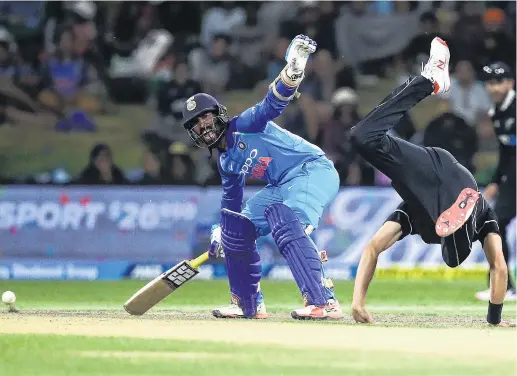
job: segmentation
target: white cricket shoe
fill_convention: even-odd
[[[428,61],[422,71],[421,75],[433,82],[434,86],[433,95],[449,91],[451,84],[449,72],[450,51],[445,41],[438,37],[435,37],[431,43],[430,56]]]
[[[229,306],[214,309],[212,312],[213,316],[217,318],[246,318],[243,313],[242,309],[238,306],[238,298],[232,294],[231,298],[231,302]],[[257,313],[254,319],[266,319],[268,316],[262,293],[260,296],[257,308]]]
[[[490,288],[486,290],[480,291],[475,294],[476,299],[480,300],[481,301],[489,301],[490,299]],[[504,301],[515,301],[517,300],[517,296],[514,290],[507,290]]]
[[[342,319],[344,315],[343,311],[338,301],[331,298],[326,306],[305,305],[305,307],[291,311],[292,318],[300,320],[324,320],[331,319],[335,320]]]

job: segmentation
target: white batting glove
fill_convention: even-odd
[[[283,82],[290,86],[298,86],[303,78],[304,76],[304,70],[310,55],[316,51],[317,43],[305,35],[297,35],[292,41],[287,49],[285,57],[287,64],[281,75]]]
[[[215,225],[212,227],[211,238],[210,240],[211,244],[209,250],[209,257],[213,259],[222,258],[226,257],[225,256],[221,243],[221,228],[219,225]]]

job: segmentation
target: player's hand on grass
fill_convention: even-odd
[[[516,323],[512,321],[506,321],[502,320],[499,324],[489,324],[490,326],[505,327],[516,327]]]
[[[366,309],[365,306],[357,305],[352,305],[352,315],[354,319],[357,323],[374,323],[375,321],[371,315]]]

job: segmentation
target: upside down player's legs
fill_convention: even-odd
[[[403,84],[394,89],[380,104],[367,114],[365,118],[352,128],[352,137],[357,139],[359,136],[360,145],[372,142],[378,143],[387,132],[397,125],[403,116],[407,112],[433,92],[433,84],[428,79],[421,76],[417,76],[409,79]]]
[[[437,197],[439,192],[440,180],[435,171],[435,164],[429,151],[425,148],[387,134],[400,120],[404,114],[433,92],[433,84],[424,77],[418,76],[408,81],[394,90],[387,98],[351,130],[351,140],[362,157],[380,171],[390,178],[393,186],[406,202],[410,203],[419,202],[435,221],[439,214],[438,201]]]

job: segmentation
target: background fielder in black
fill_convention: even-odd
[[[499,144],[499,153],[498,166],[490,184],[486,188],[484,192],[485,197],[490,200],[497,196],[495,208],[503,241],[503,249],[505,260],[508,264],[509,256],[509,246],[507,236],[507,227],[516,214],[516,104],[513,73],[507,63],[497,62],[483,68],[485,86],[495,105],[489,112]],[[508,292],[505,300],[515,300],[515,286],[511,277],[511,272],[509,267],[508,272]],[[477,299],[487,300],[487,291],[476,293]]]

